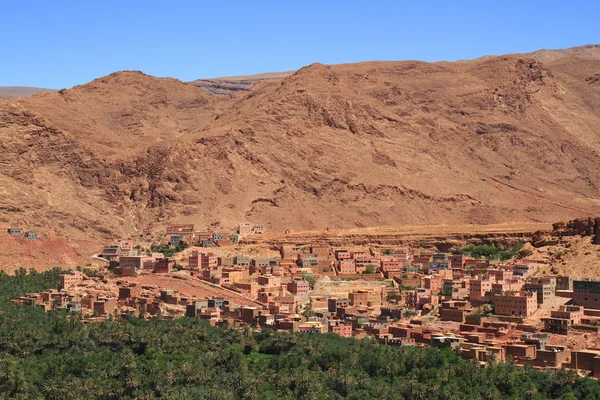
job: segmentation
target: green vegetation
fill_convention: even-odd
[[[524,244],[524,242],[519,242],[519,243],[513,246],[510,250],[506,250],[501,252],[500,255],[501,260],[507,260],[513,258],[522,248]]]
[[[154,243],[151,247],[151,252],[161,253],[166,257],[173,257],[174,255],[175,254],[180,252],[188,248],[189,246],[186,242],[181,242],[175,246],[170,246],[172,247],[161,245],[154,245]]]
[[[401,291],[407,291],[414,290],[417,288],[414,286],[412,286],[400,284],[399,287]]]
[[[485,316],[493,315],[495,312],[495,305],[493,304],[487,304],[482,307],[482,314]]]
[[[365,269],[364,273],[367,274],[374,274],[376,269],[376,267],[374,265],[370,264],[366,266]]]
[[[56,287],[60,270],[29,274],[24,269],[12,277],[0,272],[0,399],[190,399],[383,399],[559,399],[600,399],[600,384],[596,380],[578,377],[575,373],[564,370],[541,372],[529,367],[521,368],[510,364],[493,363],[489,368],[480,368],[476,362],[464,360],[449,349],[383,346],[369,339],[358,340],[342,338],[334,335],[277,333],[267,330],[260,332],[211,327],[207,322],[189,318],[170,320],[134,318],[83,325],[76,316],[59,312],[45,313],[38,308],[19,306],[7,300],[27,292]]]
[[[494,246],[488,245],[477,246],[471,245],[466,246],[459,252],[466,253],[470,253],[472,257],[476,258],[480,258],[484,257],[490,260],[495,260],[499,259],[503,261],[508,260],[513,257],[522,247],[524,243],[518,243],[509,250],[502,250]]]
[[[310,303],[306,305],[302,314],[305,318],[308,318],[316,316],[316,313],[313,311],[312,306]]]
[[[93,268],[89,268],[78,266],[77,266],[76,270],[80,272],[81,272],[87,276],[95,276],[98,272],[98,270]]]
[[[392,292],[387,294],[386,300],[389,302],[396,299],[398,297],[398,293]]]
[[[393,255],[393,253],[391,249],[386,249],[381,253],[384,255]]]
[[[177,271],[181,271],[183,268],[183,266],[175,262],[173,266],[173,270]]]
[[[27,293],[40,292],[51,288],[56,289],[59,282],[59,276],[67,272],[57,268],[41,273],[32,268],[28,273],[26,269],[22,267],[15,271],[15,275],[9,275],[5,272],[0,270],[0,305],[10,300],[23,295]]]
[[[438,295],[443,296],[452,296],[452,291],[450,290],[443,290],[439,292]]]
[[[473,313],[465,316],[467,322],[468,320],[468,323],[472,323],[479,324],[481,323],[481,319],[485,316],[482,312],[478,311]]]
[[[473,258],[480,258],[484,257],[488,259],[498,259],[499,257],[500,251],[497,247],[489,245],[476,246],[472,245],[468,245],[463,248],[463,252],[470,253]]]
[[[404,317],[409,318],[414,316],[417,315],[416,311],[412,310],[405,310],[403,314]]]
[[[313,273],[303,272],[302,277],[302,279],[308,283],[311,290],[314,289],[314,288],[316,284],[316,279]]]

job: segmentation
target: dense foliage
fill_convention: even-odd
[[[182,241],[174,246],[162,245],[151,245],[151,252],[162,253],[166,257],[173,257],[177,253],[181,252],[186,249],[189,248],[189,244]]]
[[[566,371],[545,373],[508,364],[495,364],[489,368],[480,368],[477,364],[463,360],[450,350],[424,349],[378,345],[371,340],[344,339],[333,335],[308,335],[213,328],[204,322],[186,318],[175,320],[143,320],[133,317],[123,321],[110,321],[84,326],[76,316],[57,312],[47,314],[37,309],[15,305],[6,301],[11,296],[55,286],[59,270],[42,274],[12,276],[0,275],[0,398],[33,399],[302,399],[524,399],[600,399],[600,386],[596,380],[579,378],[576,374]]]
[[[484,257],[491,260],[492,259],[508,260],[515,256],[515,255],[522,247],[524,243],[520,243],[513,246],[508,250],[502,250],[494,246],[488,245],[483,245],[479,246],[471,245],[465,246],[460,252],[466,253],[470,253],[472,257],[477,258]]]
[[[32,268],[29,272],[23,267],[15,271],[14,275],[9,275],[4,271],[0,270],[0,302],[5,302],[28,293],[39,292],[52,288],[57,289],[60,274],[67,272],[57,268],[41,273]]]
[[[315,276],[314,275],[314,274],[306,272],[303,272],[302,275],[302,279],[310,284],[309,285],[309,286],[311,290],[314,289],[317,281]]]

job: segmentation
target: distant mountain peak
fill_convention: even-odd
[[[549,62],[557,60],[561,58],[575,56],[585,58],[600,59],[600,44],[591,44],[562,49],[541,49],[527,54],[543,62]]]
[[[39,88],[33,87],[11,86],[0,87],[0,98],[15,98],[19,97],[30,96],[37,93],[44,92],[49,92],[56,91],[53,89]]]

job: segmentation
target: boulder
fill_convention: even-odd
[[[534,246],[530,243],[525,243],[522,247],[517,253],[517,257],[521,259],[531,256],[534,252]]]
[[[538,231],[533,234],[531,239],[531,243],[533,247],[537,248],[545,246],[555,245],[559,243],[559,239],[553,236],[548,235],[545,231]]]

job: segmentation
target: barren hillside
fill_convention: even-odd
[[[186,221],[229,228],[244,220],[265,222],[270,230],[344,228],[384,225],[525,222],[546,222],[599,213],[600,91],[594,79],[600,72],[600,60],[569,57],[545,64],[520,54],[459,63],[377,62],[331,66],[312,64],[287,77],[259,80],[248,90],[226,97],[209,95],[201,88],[172,79],[157,79],[138,72],[120,72],[71,89],[14,100],[0,100],[0,206],[2,223],[29,226],[77,237],[88,233],[96,237],[128,235],[156,221]]]

